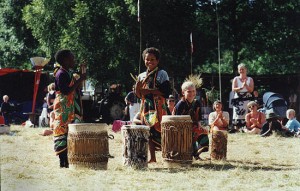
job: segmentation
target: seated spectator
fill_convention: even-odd
[[[295,118],[296,113],[294,109],[288,109],[286,112],[286,116],[288,119],[288,121],[285,126],[290,132],[295,134],[299,132],[300,125],[299,121]]]
[[[133,121],[133,119],[137,112],[139,112],[140,108],[140,105],[139,100],[135,94],[134,92],[135,90],[135,86],[133,86],[132,89],[133,90],[129,92],[125,98],[125,102],[127,106],[126,114],[129,116],[129,120],[132,121]],[[127,117],[126,121],[128,119]]]
[[[228,129],[229,121],[229,113],[225,111],[223,111],[223,104],[219,101],[215,101],[213,104],[213,108],[215,111],[210,113],[209,116],[209,124],[211,128],[211,130],[226,130]]]
[[[55,97],[56,97],[55,87],[55,83],[52,83],[48,85],[47,88],[48,92],[46,96],[46,101],[48,109],[48,116],[52,110],[53,111]]]
[[[277,132],[276,133],[285,137],[289,137],[294,135],[290,133],[290,132],[282,127],[282,125],[279,120],[279,116],[278,116],[273,112],[267,112],[266,117],[266,123],[263,124],[262,128],[261,133],[260,133],[262,137],[264,137],[269,136],[273,134],[273,132]]]
[[[252,134],[259,134],[263,125],[266,121],[266,118],[264,113],[258,111],[258,104],[254,101],[250,101],[247,105],[247,106],[250,111],[250,112],[246,114],[245,119],[246,117],[246,127],[244,130],[244,132]]]
[[[39,117],[39,127],[45,127],[49,125],[49,121],[48,116],[49,116],[48,111],[48,107],[46,99],[47,99],[45,96],[44,101],[44,102],[42,106],[42,111],[40,116]]]
[[[173,110],[175,106],[175,99],[173,95],[169,95],[169,99],[168,97],[167,101],[168,108],[167,113],[168,115],[172,115]]]

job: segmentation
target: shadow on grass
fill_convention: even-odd
[[[219,161],[215,161],[205,160],[207,161],[203,161],[194,163],[188,167],[170,168],[154,168],[150,170],[161,171],[159,172],[165,171],[171,173],[185,172],[186,171],[196,170],[200,168],[209,170],[220,171],[238,169],[250,170],[255,171],[272,171],[293,170],[298,170],[300,169],[292,165],[272,164],[264,164],[257,162],[248,162],[235,160]]]
[[[230,170],[238,168],[246,170],[254,170],[273,171],[292,170],[297,170],[300,168],[295,167],[292,165],[272,164],[264,164],[257,162],[249,162],[245,163],[245,161],[231,160],[227,160],[229,161],[215,162],[213,161],[209,163],[199,163],[193,164],[193,167],[196,168],[201,168],[219,171],[226,170]]]

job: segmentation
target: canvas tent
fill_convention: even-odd
[[[35,72],[27,70],[16,69],[10,68],[1,68],[0,71],[0,96],[7,95],[9,96],[11,101],[14,101],[20,103],[28,102],[32,103],[33,99],[35,74]],[[42,73],[40,80],[39,87],[36,98],[37,102],[37,106],[35,107],[38,107],[43,100],[44,96],[46,95],[45,88],[47,87],[49,79],[48,74],[44,73]],[[32,110],[32,106],[26,106],[30,108],[28,110],[26,107],[27,112],[31,111]]]

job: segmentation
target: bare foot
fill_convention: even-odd
[[[156,159],[151,159],[147,162],[150,163],[155,163],[156,161]]]

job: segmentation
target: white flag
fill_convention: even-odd
[[[138,0],[137,6],[138,12],[137,14],[138,18],[138,22],[140,22],[140,1]]]
[[[191,49],[191,53],[193,53],[193,43],[192,32],[190,33],[190,37]]]

